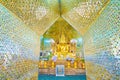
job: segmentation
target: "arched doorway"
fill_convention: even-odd
[[[60,17],[43,35],[40,40],[41,40],[40,56],[39,60],[39,76],[44,79],[46,76],[47,74],[47,77],[51,77],[51,75],[54,79],[59,78],[56,76],[65,76],[62,78],[68,78],[69,80],[69,76],[73,77],[74,80],[74,76],[75,77],[79,79],[81,77],[85,80],[86,78],[85,66],[84,57],[83,45],[83,41],[82,37],[79,32],[78,32],[62,18]],[[81,75],[82,73],[82,77]]]

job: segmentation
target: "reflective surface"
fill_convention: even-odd
[[[85,59],[85,61],[87,76],[86,76],[88,80],[119,80],[120,78],[120,9],[120,1],[118,0],[58,0],[24,0],[0,0],[0,80],[7,80],[5,79],[12,80],[27,80],[25,79],[32,80],[37,80],[38,70],[38,64],[40,49],[40,36],[44,34],[50,27],[50,26],[54,24],[55,20],[56,22],[60,16],[67,22],[76,30],[78,31],[83,38],[83,44]],[[62,26],[63,25],[65,24],[61,22]],[[53,28],[51,31],[55,31]],[[74,35],[70,33],[69,33],[69,35]],[[57,37],[57,34],[54,36]]]

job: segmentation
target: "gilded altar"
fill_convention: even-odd
[[[52,49],[54,53],[52,54],[57,55],[58,59],[62,59],[62,60],[69,56],[71,58],[75,58],[76,52],[76,43],[70,43],[69,39],[68,41],[67,38],[66,39],[65,35],[62,31],[61,37],[62,38],[60,38],[58,43],[53,43],[52,48]]]
[[[71,45],[70,43],[58,43],[60,44],[56,44],[53,46],[54,52],[53,54],[58,56],[56,57],[59,59],[64,59],[69,56],[71,58],[75,58],[76,52],[75,54],[76,47],[75,49],[75,45]]]

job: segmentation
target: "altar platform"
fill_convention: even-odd
[[[85,69],[79,69],[69,68],[65,68],[65,75],[78,75],[85,74]],[[47,68],[45,69],[44,67],[43,69],[39,69],[39,73],[42,74],[48,74],[55,75],[56,73],[55,74],[56,71],[55,70],[57,69],[53,68]]]
[[[85,74],[85,70],[84,63],[75,61],[74,63],[69,62],[71,61],[61,60],[57,60],[56,62],[48,61],[44,62],[43,64],[39,64],[39,73],[42,74],[50,74],[55,75],[56,73],[55,74],[56,70],[55,72],[56,68],[56,65],[64,65],[65,66],[65,70],[63,71],[65,71],[65,75],[76,75]]]

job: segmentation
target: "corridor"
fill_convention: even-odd
[[[120,0],[0,0],[0,80],[120,80]]]

